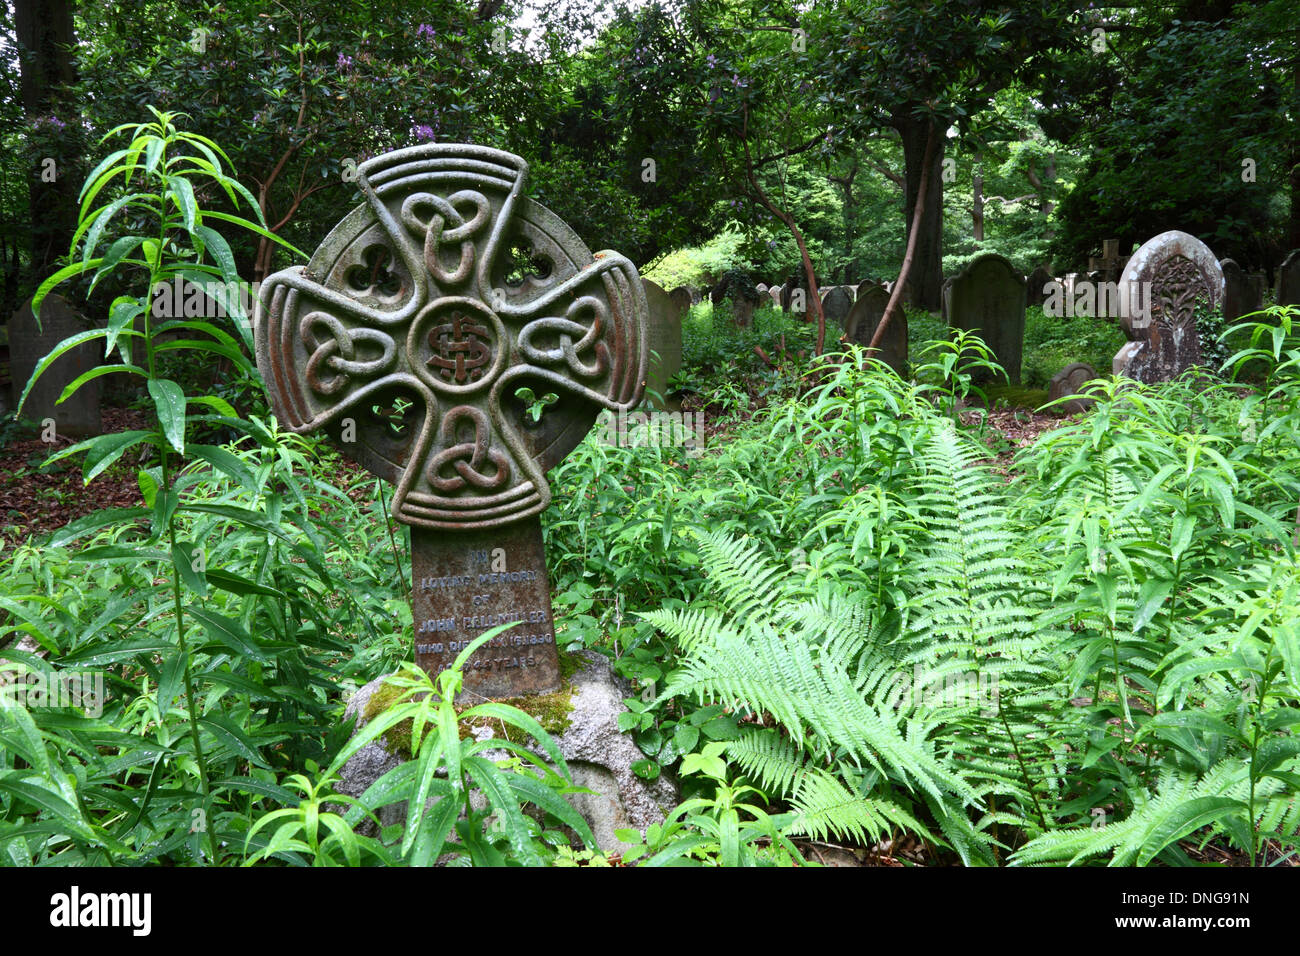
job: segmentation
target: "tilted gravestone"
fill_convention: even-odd
[[[827,324],[842,327],[845,320],[854,303],[851,293],[841,286],[835,286],[826,291],[822,300],[823,313]]]
[[[769,288],[768,295],[774,308],[781,309],[781,300],[782,288],[779,286],[774,286]]]
[[[392,516],[411,527],[416,662],[432,674],[446,668],[468,643],[495,624],[522,622],[479,649],[465,667],[463,696],[499,698],[554,691],[560,684],[549,583],[538,516],[552,500],[546,474],[582,440],[601,410],[630,411],[640,400],[647,367],[647,300],[635,266],[615,251],[593,254],[562,220],[523,195],[528,165],[512,153],[471,145],[429,144],[384,154],[359,165],[357,183],[365,199],[328,234],[307,265],[278,272],[262,286],[256,325],[257,360],[278,419],[295,432],[327,431],[349,457],[394,485]]]
[[[1041,307],[1048,297],[1049,293],[1045,289],[1054,279],[1050,271],[1045,267],[1040,265],[1033,270],[1027,280],[1027,305]]]
[[[1148,384],[1173,379],[1189,367],[1202,362],[1194,310],[1201,301],[1213,309],[1219,306],[1224,296],[1224,275],[1213,252],[1200,239],[1175,229],[1154,237],[1138,249],[1126,264],[1118,285],[1120,307],[1129,314],[1120,317],[1131,329],[1134,337],[1112,361],[1117,373]]]
[[[1276,304],[1280,306],[1300,305],[1300,250],[1292,250],[1278,269]]]
[[[64,402],[57,403],[65,388],[79,377],[101,365],[98,340],[77,345],[63,354],[44,370],[28,394],[19,412],[22,418],[39,422],[52,418],[57,433],[75,437],[86,437],[100,434],[102,429],[100,398],[102,381],[96,378],[84,384]],[[89,323],[60,295],[50,293],[42,303],[39,328],[29,300],[12,316],[8,324],[11,376],[15,406],[40,361],[65,339],[90,329]]]
[[[1232,258],[1221,260],[1220,266],[1224,279],[1224,294],[1222,302],[1222,311],[1225,328],[1235,323],[1244,315],[1257,311],[1261,306],[1261,299],[1255,296],[1262,290],[1242,268]]]
[[[875,285],[864,289],[860,289],[858,298],[844,319],[845,341],[857,344],[865,348],[870,343],[883,316],[891,294],[881,285]],[[905,312],[900,309],[887,327],[875,355],[869,356],[886,363],[901,376],[906,374],[908,358],[907,325]]]
[[[1078,396],[1053,407],[1065,414],[1075,414],[1083,412],[1095,405],[1096,399],[1081,395],[1086,384],[1098,378],[1094,369],[1086,363],[1072,363],[1060,371],[1050,380],[1048,392],[1050,402],[1070,396]]]
[[[950,327],[976,332],[992,352],[996,360],[1005,370],[1012,384],[1019,384],[1022,358],[1026,302],[1026,282],[1007,259],[994,253],[985,253],[972,260],[953,280],[945,299],[944,317]]]
[[[651,351],[646,374],[645,387],[648,398],[653,393],[652,401],[661,408],[665,401],[668,379],[681,368],[682,350],[681,313],[669,295],[658,284],[648,280],[642,280],[648,305],[648,346]]]
[[[874,286],[882,284],[873,279],[868,278],[858,283],[855,289],[854,301],[859,301],[865,292]]]

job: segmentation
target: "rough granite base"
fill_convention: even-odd
[[[613,835],[618,828],[643,830],[651,824],[661,822],[678,800],[676,785],[663,774],[653,782],[642,779],[632,771],[632,764],[645,758],[631,737],[618,729],[618,716],[625,711],[623,700],[634,695],[631,686],[614,674],[607,659],[593,651],[578,652],[583,666],[570,677],[572,708],[567,729],[554,738],[578,786],[589,788],[596,794],[574,794],[566,797],[591,827],[601,851],[617,852],[626,847]],[[337,791],[358,798],[375,782],[408,758],[384,748],[382,738],[363,747],[343,767]],[[386,678],[381,677],[360,688],[349,701],[344,714],[363,720],[370,698]],[[376,814],[385,827],[405,820],[404,802],[384,807]],[[481,739],[491,735],[490,729],[483,729]]]

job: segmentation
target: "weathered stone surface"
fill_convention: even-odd
[[[1195,315],[1198,302],[1218,307],[1224,296],[1224,276],[1217,259],[1207,245],[1187,233],[1171,229],[1146,242],[1128,261],[1118,283],[1121,310],[1139,348],[1127,351],[1122,374],[1148,384],[1175,378],[1190,366],[1200,364],[1201,358]],[[1121,364],[1118,354],[1114,364]]]
[[[769,287],[768,295],[771,301],[773,307],[778,309],[782,307],[782,287],[778,286]]]
[[[949,326],[977,333],[990,349],[1013,383],[1019,383],[1022,359],[1026,301],[1026,282],[1007,259],[994,253],[986,253],[973,260],[954,278],[945,298],[945,317]]]
[[[1054,280],[1050,271],[1044,266],[1040,265],[1033,270],[1027,279],[1027,304],[1031,306],[1042,306],[1049,294],[1044,288]]]
[[[306,265],[277,272],[262,286],[256,321],[257,361],[279,422],[296,433],[327,431],[346,455],[394,485],[392,516],[412,527],[416,661],[437,670],[452,652],[497,623],[526,622],[475,653],[465,671],[464,695],[513,696],[558,688],[550,600],[538,516],[551,501],[546,473],[578,445],[602,409],[627,412],[640,403],[648,362],[648,304],[633,263],[609,249],[595,255],[561,219],[525,197],[528,166],[519,156],[465,144],[429,144],[376,156],[358,166],[358,184],[365,199],[333,229]]]
[[[1135,377],[1128,374],[1129,367],[1135,357],[1142,349],[1143,343],[1139,341],[1128,341],[1116,353],[1112,361],[1112,373],[1117,376],[1124,375],[1128,377]]]
[[[1085,385],[1098,377],[1094,369],[1086,363],[1072,363],[1053,376],[1049,384],[1049,402],[1072,395],[1080,395]],[[1064,414],[1075,414],[1085,411],[1095,405],[1095,399],[1081,396],[1054,406]]]
[[[761,296],[765,297],[768,291],[768,287],[766,283],[761,282],[756,285],[756,290],[759,294]]]
[[[1220,266],[1224,279],[1224,295],[1222,303],[1222,311],[1225,327],[1234,324],[1244,315],[1257,311],[1261,304],[1261,299],[1256,298],[1256,293],[1262,290],[1242,268],[1231,258],[1220,261]]]
[[[870,342],[884,314],[890,295],[882,286],[876,285],[860,291],[859,297],[847,314],[844,321],[845,340],[866,347]],[[886,328],[882,340],[874,357],[886,363],[900,376],[906,375],[908,360],[907,325],[906,314],[901,309]]]
[[[567,798],[590,825],[600,847],[608,852],[623,849],[613,831],[628,828],[641,830],[662,820],[679,799],[673,781],[662,775],[654,781],[645,781],[632,772],[632,764],[645,758],[630,736],[620,732],[617,723],[624,699],[633,696],[632,687],[614,675],[606,658],[593,652],[580,652],[582,667],[570,679],[572,709],[568,727],[554,738],[578,785],[597,791],[597,795],[571,795]],[[381,739],[362,748],[343,766],[337,792],[359,798],[372,784],[410,756],[389,751]],[[358,716],[358,731],[370,700],[385,680],[380,678],[359,689],[347,703],[346,716]],[[405,803],[389,806],[375,813],[385,827],[405,820]],[[491,728],[477,732],[480,740],[494,735]]]
[[[864,293],[871,288],[883,284],[873,279],[868,278],[863,280],[856,286],[854,298],[855,302],[861,299]]]
[[[657,407],[663,407],[667,392],[667,382],[681,367],[682,349],[681,311],[670,295],[657,284],[649,280],[643,280],[649,312],[648,334],[651,353],[647,367],[645,388],[647,400]]]
[[[828,326],[842,327],[845,320],[854,303],[851,295],[843,286],[836,286],[827,290],[822,300],[823,313]]]
[[[97,379],[85,384],[62,404],[55,404],[66,387],[78,377],[100,365],[102,341],[94,340],[69,350],[44,371],[29,394],[21,412],[23,418],[39,422],[45,419],[53,419],[58,434],[74,437],[86,437],[100,434],[102,429],[100,402],[101,380]],[[61,295],[51,293],[42,304],[39,329],[29,300],[12,316],[8,324],[10,371],[15,406],[38,363],[66,338],[88,330],[91,326]]]
[[[1276,304],[1280,306],[1293,305],[1300,305],[1300,250],[1292,250],[1284,260],[1278,271]]]

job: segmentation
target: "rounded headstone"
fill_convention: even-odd
[[[1053,281],[1053,277],[1050,271],[1044,266],[1040,265],[1033,270],[1027,280],[1027,305],[1042,306],[1049,293],[1045,290],[1045,286]]]
[[[1222,305],[1222,312],[1225,325],[1229,326],[1237,322],[1242,316],[1256,311],[1260,308],[1261,300],[1255,296],[1261,289],[1234,259],[1229,258],[1220,261],[1220,267],[1224,277],[1224,295]]]
[[[1095,399],[1079,395],[1087,383],[1098,378],[1094,369],[1086,363],[1072,363],[1053,376],[1049,384],[1049,400],[1053,401],[1068,396],[1081,396],[1069,400],[1056,407],[1066,414],[1076,414],[1087,410],[1095,404]]]
[[[1199,302],[1217,308],[1224,297],[1224,275],[1217,259],[1209,247],[1194,236],[1177,230],[1171,230],[1156,236],[1141,246],[1128,261],[1118,283],[1121,324],[1141,347],[1128,352],[1122,374],[1148,384],[1173,379],[1190,366],[1200,364],[1201,357],[1194,312]]]
[[[860,290],[859,296],[844,319],[844,340],[864,347],[869,345],[884,314],[890,298],[889,292],[882,285],[873,285]],[[890,366],[900,376],[906,374],[908,355],[906,314],[901,308],[887,327],[874,357]]]
[[[1019,384],[1025,324],[1026,282],[1006,258],[995,253],[984,253],[968,263],[960,273],[945,284],[944,313],[951,327],[976,332],[989,348],[1013,384]]]
[[[652,352],[648,360],[645,384],[647,401],[658,406],[662,405],[666,396],[667,382],[681,367],[681,311],[668,293],[651,280],[642,280],[645,288],[648,308],[648,346]]]
[[[1300,250],[1292,250],[1280,266],[1278,275],[1276,303],[1280,306],[1295,305],[1300,305]]]
[[[64,402],[57,403],[65,388],[78,377],[100,365],[100,342],[92,341],[73,347],[45,369],[26,399],[21,410],[22,418],[38,422],[52,418],[57,433],[73,437],[86,437],[100,434],[102,430],[100,402],[101,378],[84,384]],[[8,324],[10,367],[15,407],[37,365],[66,338],[90,330],[90,324],[59,294],[49,294],[42,303],[39,327],[29,300],[13,315]]]
[[[836,286],[829,289],[825,294],[822,300],[823,314],[828,325],[832,323],[841,327],[854,303],[849,293],[844,287]]]

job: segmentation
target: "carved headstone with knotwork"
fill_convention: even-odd
[[[1124,347],[1115,359],[1116,372],[1149,384],[1174,379],[1189,367],[1202,363],[1195,313],[1198,307],[1216,308],[1223,299],[1225,286],[1223,271],[1210,248],[1192,235],[1173,229],[1149,240],[1128,260],[1118,284],[1120,304],[1130,314],[1120,317],[1132,330],[1135,341]]]
[[[580,442],[602,409],[631,410],[641,399],[647,367],[647,300],[634,264],[615,252],[592,253],[563,221],[523,195],[528,165],[517,155],[470,145],[432,144],[388,153],[360,164],[358,183],[364,198],[327,236],[305,267],[278,272],[263,285],[256,329],[257,359],[279,421],[296,432],[327,431],[346,455],[394,485],[391,514],[411,528],[416,661],[433,674],[449,665],[468,642],[498,623],[521,622],[478,650],[466,666],[463,696],[497,698],[552,691],[560,686],[550,595],[539,517],[552,498],[545,474]]]

